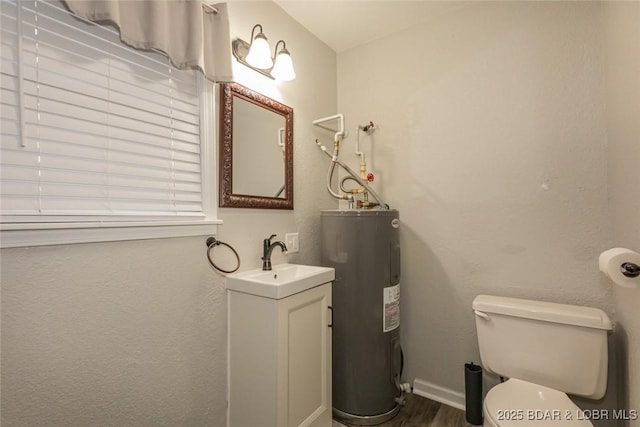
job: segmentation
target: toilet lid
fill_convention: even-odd
[[[546,387],[516,379],[511,379],[494,387],[488,393],[484,402],[484,416],[490,420],[494,425],[501,427],[531,427],[535,426],[554,427],[568,426],[573,427],[593,427],[593,425],[587,418],[588,413],[582,412],[568,397],[565,393]]]

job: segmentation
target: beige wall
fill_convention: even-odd
[[[226,408],[226,304],[222,282],[206,265],[204,237],[9,249],[2,249],[2,426],[163,425],[184,425],[203,426],[224,421]]]
[[[463,363],[479,360],[471,302],[476,295],[484,293],[594,306],[614,315],[610,283],[599,274],[597,257],[610,243],[607,204],[607,168],[601,12],[599,3],[567,2],[477,2],[433,17],[424,24],[338,55],[338,107],[347,116],[349,129],[373,119],[379,129],[361,144],[376,175],[376,187],[391,206],[400,210],[402,254],[402,341],[406,356],[405,380],[421,379],[423,391],[460,403],[463,389]],[[342,146],[342,159],[358,165],[348,138]]]
[[[1,250],[2,307],[1,424],[7,427],[30,426],[132,426],[155,425],[180,426],[224,426],[226,422],[226,299],[223,276],[213,271],[205,259],[205,236],[197,237],[11,249]],[[299,263],[318,262],[317,240],[318,208],[336,206],[323,189],[326,161],[312,143],[310,120],[336,111],[336,55],[271,2],[242,2],[230,4],[231,33],[247,40],[255,23],[261,23],[272,43],[285,38],[300,77],[291,83],[275,84],[238,71],[237,80],[294,108],[295,211],[219,209],[219,217],[224,220],[218,238],[236,247],[242,259],[242,269],[259,268],[263,238],[275,232],[282,238],[285,232],[300,231],[301,252],[288,258]],[[217,247],[215,254],[219,263],[231,262]],[[282,255],[274,255],[274,263],[287,261]]]
[[[613,246],[640,251],[640,166],[640,2],[605,2],[603,6],[605,30],[606,96],[608,135],[608,159],[610,212],[613,231]],[[622,407],[640,410],[640,288],[630,289],[615,287],[616,321],[622,381]],[[634,420],[631,425],[640,427],[640,420]]]

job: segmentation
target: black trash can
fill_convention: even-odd
[[[466,419],[468,423],[475,425],[483,425],[482,404],[482,367],[472,362],[465,364],[465,393]]]

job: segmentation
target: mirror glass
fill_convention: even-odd
[[[235,96],[233,101],[233,148],[233,174],[232,181],[234,193],[271,197],[284,197],[285,178],[284,149],[284,135],[285,121],[283,117],[246,100]]]
[[[292,161],[293,109],[274,100],[235,83],[221,85],[220,182],[220,207],[242,207],[288,209],[293,209],[293,180]]]

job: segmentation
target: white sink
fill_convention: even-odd
[[[281,299],[286,297],[329,282],[333,281],[335,277],[335,272],[334,268],[293,264],[279,264],[273,266],[271,271],[264,271],[259,269],[226,275],[226,287],[230,290],[247,293],[259,296],[275,299]]]

